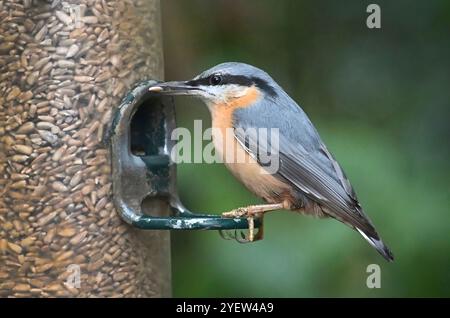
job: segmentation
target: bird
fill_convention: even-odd
[[[231,153],[246,160],[223,160],[226,166],[236,178],[253,193],[264,200],[266,204],[254,205],[222,213],[222,217],[249,217],[250,241],[255,239],[253,231],[253,217],[262,217],[266,212],[284,209],[321,218],[334,218],[355,230],[388,261],[394,261],[393,253],[382,240],[360,203],[354,190],[342,168],[323,142],[318,132],[305,112],[268,73],[254,66],[239,62],[227,62],[216,65],[190,80],[161,82],[149,88],[151,92],[158,94],[181,95],[193,96],[201,99],[206,105],[210,112],[212,120],[212,140],[217,153],[223,159]],[[270,142],[259,142],[258,131],[262,128],[277,132],[277,141],[272,148]],[[260,154],[274,150],[278,162],[275,171],[268,171],[267,162],[262,160]],[[226,140],[227,133],[231,140]]]

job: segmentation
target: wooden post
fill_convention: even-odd
[[[127,91],[139,80],[152,78],[163,79],[159,0],[71,0],[59,1],[23,0],[2,0],[0,6],[0,297],[47,297],[60,296],[99,297],[128,296],[133,297],[170,296],[170,244],[168,232],[134,230],[119,218],[112,203],[110,154],[109,149],[102,141],[109,126],[115,108]],[[168,212],[164,205],[160,211]]]

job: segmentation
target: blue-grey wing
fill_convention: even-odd
[[[273,175],[288,182],[297,190],[310,199],[320,204],[328,215],[362,231],[372,237],[377,238],[378,236],[373,226],[359,204],[355,193],[343,170],[325,146],[316,130],[305,113],[288,95],[277,100],[277,106],[265,100],[259,102],[251,107],[239,109],[234,112],[234,119],[235,137],[247,150],[254,158],[259,159],[259,154],[271,152],[279,155],[279,168]],[[278,129],[278,145],[271,144],[269,139],[269,143],[261,142],[257,144],[258,136],[258,131],[254,128],[273,128]],[[249,146],[258,144],[257,148]],[[279,111],[273,109],[279,107]]]

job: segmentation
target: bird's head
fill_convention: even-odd
[[[203,100],[210,109],[223,105],[242,103],[251,103],[252,100],[262,98],[273,98],[277,96],[279,87],[267,73],[253,66],[243,63],[229,62],[217,65],[203,72],[199,75],[188,81],[178,81],[164,82],[150,88],[149,90],[155,92],[172,95],[185,95],[198,97]]]

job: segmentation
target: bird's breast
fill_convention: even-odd
[[[264,169],[242,146],[237,140],[234,134],[233,123],[233,112],[237,109],[239,104],[244,105],[236,102],[232,105],[216,105],[212,113],[212,138],[217,153],[227,167],[237,179],[243,183],[253,193],[269,202],[279,202],[281,195],[290,191],[290,186],[282,182],[272,175],[267,173]]]

